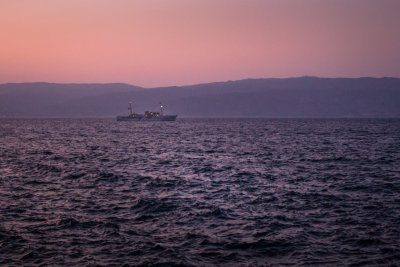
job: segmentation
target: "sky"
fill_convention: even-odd
[[[15,82],[28,82],[91,83],[121,82],[147,87],[182,85],[249,78],[294,77],[302,76],[339,77],[400,77],[400,0],[56,0],[0,0],[0,83]]]

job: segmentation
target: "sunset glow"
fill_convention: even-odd
[[[302,0],[298,1],[280,0],[206,0],[198,1],[176,0],[152,0],[140,1],[112,0],[57,1],[47,0],[1,0],[0,5],[0,83],[41,81],[56,82],[124,82],[146,87],[189,84],[257,77],[285,77],[309,75],[328,77],[391,76],[398,77],[400,72],[400,16],[400,0]]]

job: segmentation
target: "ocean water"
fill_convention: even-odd
[[[0,265],[11,266],[89,266],[184,265],[203,266],[224,265],[229,266],[326,265],[383,266],[400,265],[400,120],[236,119],[181,119],[175,122],[120,122],[110,119],[1,119],[0,124]]]

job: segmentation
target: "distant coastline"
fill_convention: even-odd
[[[377,78],[366,77],[362,78],[324,78],[305,76],[294,78],[279,78],[251,79],[180,86],[145,88],[122,83],[96,84],[87,84],[81,83],[65,84],[41,82],[29,83],[12,83],[0,84],[0,118],[39,118],[43,117],[62,118],[114,117],[118,114],[126,114],[126,106],[128,101],[134,101],[135,112],[141,112],[157,108],[159,101],[165,103],[166,111],[172,114],[179,114],[181,118],[209,117],[214,118],[298,118],[400,118],[400,79],[391,77]]]

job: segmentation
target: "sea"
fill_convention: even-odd
[[[400,119],[179,119],[174,122],[118,122],[114,119],[0,119],[0,266],[310,266],[400,266]]]

